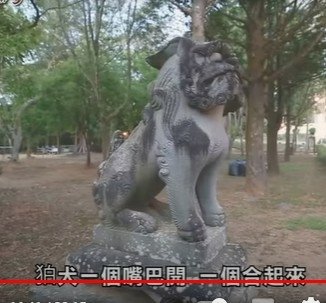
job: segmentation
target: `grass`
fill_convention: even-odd
[[[317,145],[317,159],[325,168],[326,166],[326,146],[319,145],[318,147]]]
[[[287,229],[292,230],[307,229],[323,231],[326,231],[326,218],[318,217],[300,217],[302,218],[298,218],[292,219],[287,221],[286,224]]]
[[[296,161],[297,162],[284,162],[280,164],[281,170],[281,172],[287,174],[304,172],[307,169],[311,168],[311,162],[309,161],[304,161],[300,162]]]
[[[279,176],[270,179],[269,190],[270,193],[268,197],[269,201],[273,204],[276,205],[283,203],[295,206],[305,205],[307,207],[316,207],[325,205],[326,201],[326,174],[321,171],[315,157],[304,155],[299,155],[292,157],[291,162],[284,162],[280,163],[281,173]]]

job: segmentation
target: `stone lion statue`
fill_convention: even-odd
[[[221,160],[228,150],[228,138],[225,131],[223,115],[230,111],[234,111],[241,106],[242,89],[238,61],[226,44],[218,41],[198,44],[187,38],[175,38],[161,51],[146,59],[150,65],[160,70],[156,81],[152,84],[150,102],[144,109],[143,119],[126,140],[109,158],[100,165],[98,178],[94,183],[93,194],[101,217],[105,224],[115,226],[123,226],[135,232],[148,233],[154,232],[157,228],[156,220],[146,212],[140,211],[150,201],[166,186],[170,211],[180,237],[191,242],[203,241],[206,237],[206,226],[222,226],[225,222],[225,216],[222,208],[217,200],[216,186],[217,178],[217,169]]]

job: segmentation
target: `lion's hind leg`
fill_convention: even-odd
[[[134,173],[129,171],[118,171],[94,183],[93,193],[100,217],[102,221],[106,226],[115,227],[119,226],[124,227],[131,231],[145,234],[153,232],[157,229],[157,224],[155,219],[151,216],[143,211],[145,203],[140,203],[149,200],[149,198],[156,195],[156,192],[152,192],[154,189],[146,191],[146,195],[140,193],[139,188],[144,186],[143,182],[140,182]],[[154,190],[161,190],[162,186],[156,186]]]
[[[125,207],[129,204],[128,202],[130,199],[130,191],[112,191],[112,183],[106,183],[94,184],[94,188],[93,191],[95,199],[95,202],[98,208],[99,216],[102,221],[104,225],[111,227],[121,226],[126,228],[131,231],[145,234],[153,232],[157,229],[157,224],[155,219],[148,214],[140,211],[132,210]]]

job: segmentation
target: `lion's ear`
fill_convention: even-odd
[[[164,64],[169,58],[177,53],[181,55],[185,53],[183,52],[189,51],[189,50],[194,44],[191,40],[183,37],[177,37],[173,39],[172,39],[166,46],[157,53],[153,55],[146,58],[146,62],[153,67],[157,69],[161,69]]]

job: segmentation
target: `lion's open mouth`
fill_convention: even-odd
[[[212,109],[217,105],[218,105],[214,99],[213,98],[205,97],[189,99],[189,106],[192,106],[190,107],[198,109],[201,111],[208,111]]]

